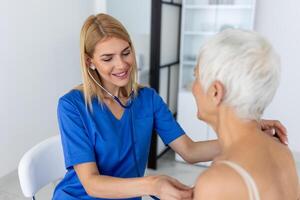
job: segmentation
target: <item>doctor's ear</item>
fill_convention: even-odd
[[[222,102],[225,95],[225,88],[223,84],[219,81],[214,81],[210,86],[208,92],[209,95],[212,100],[215,104],[216,105],[220,105]]]
[[[86,66],[94,70],[95,68],[95,67],[92,62],[92,60],[86,53],[85,56],[85,62]]]

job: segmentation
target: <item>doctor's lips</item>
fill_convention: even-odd
[[[129,74],[129,70],[126,70],[128,71],[124,71],[119,73],[113,73],[112,75],[120,79],[122,79],[122,80],[127,78]]]

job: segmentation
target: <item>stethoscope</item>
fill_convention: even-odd
[[[135,133],[134,118],[133,113],[131,108],[132,106],[133,101],[134,91],[132,90],[129,96],[129,100],[125,106],[118,97],[112,94],[108,91],[99,83],[96,80],[92,75],[88,68],[88,70],[87,70],[89,75],[96,84],[104,91],[113,99],[122,107],[125,109],[129,109],[131,116],[132,131],[130,131],[131,133],[131,137],[133,148],[133,155],[135,163],[136,170],[139,177],[143,177],[142,176],[139,170],[138,165],[136,150],[135,145],[135,137],[136,131]],[[151,198],[155,200],[160,200],[158,197],[151,195],[150,196]]]
[[[125,109],[128,108],[130,108],[132,104],[133,100],[134,91],[132,90],[129,96],[129,100],[125,106],[118,97],[112,94],[107,90],[100,84],[97,81],[92,75],[89,70],[89,69],[87,70],[89,75],[96,84],[104,91],[113,99],[122,107]]]

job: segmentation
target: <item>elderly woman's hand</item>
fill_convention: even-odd
[[[280,121],[276,120],[260,120],[260,124],[262,131],[263,131],[268,134],[279,139],[282,143],[287,145],[288,143],[287,132],[286,128],[282,125]]]

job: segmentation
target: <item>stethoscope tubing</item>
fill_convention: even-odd
[[[124,105],[118,97],[112,94],[107,90],[99,83],[96,80],[92,75],[89,70],[89,69],[87,70],[89,75],[96,84],[111,97],[122,107],[125,109],[128,108],[130,108],[132,103],[134,91],[132,90],[129,96],[130,100],[128,101],[130,102],[126,104],[128,105]]]

